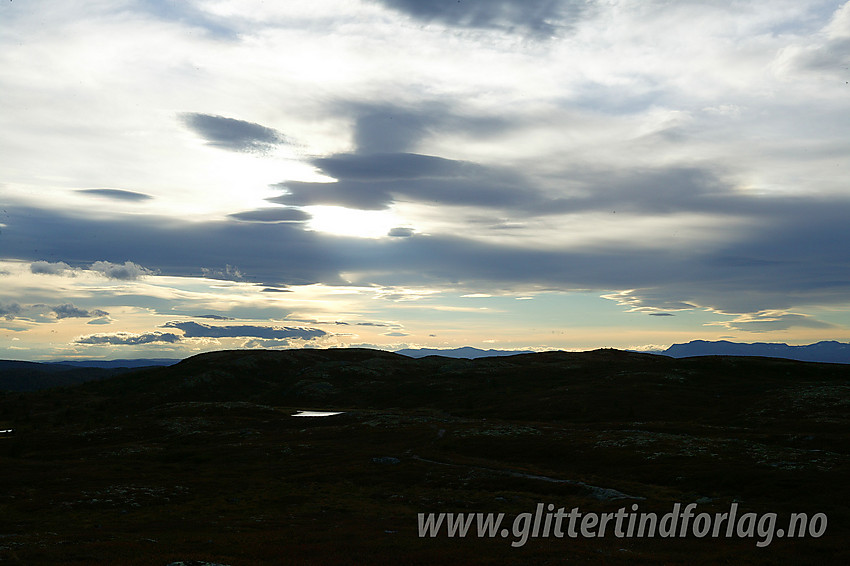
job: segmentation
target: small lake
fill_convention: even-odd
[[[290,416],[297,417],[325,417],[343,414],[343,412],[321,411],[314,411],[305,410],[299,411]]]

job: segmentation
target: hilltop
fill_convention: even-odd
[[[532,353],[532,351],[524,350],[513,350],[515,351],[490,349],[485,350],[467,346],[459,348],[447,349],[422,348],[416,349],[407,349],[397,350],[396,353],[415,358],[430,356],[434,355],[439,356],[455,358],[464,358],[473,359],[483,357],[507,356],[519,354]]]

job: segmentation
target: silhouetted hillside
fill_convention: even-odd
[[[847,564],[850,558],[846,543],[850,529],[850,366],[753,357],[673,357],[609,350],[545,353],[471,359],[432,356],[418,359],[384,351],[361,349],[307,349],[282,351],[225,351],[196,355],[170,367],[148,368],[72,387],[29,393],[0,393],[0,560],[15,564],[118,564],[133,566],[200,560],[233,566],[316,564],[364,565],[369,564],[556,564],[568,560],[588,564]],[[674,504],[697,503],[696,513],[721,514],[738,504],[742,513],[777,513],[777,525],[784,525],[791,513],[825,514],[830,522],[824,536],[778,537],[760,548],[757,537],[602,537],[532,538],[521,549],[510,546],[515,537],[419,537],[417,513],[494,512],[513,518],[533,511],[540,502],[583,512],[612,513],[623,507],[667,514]],[[296,417],[301,409],[340,412],[330,417]]]
[[[79,367],[114,368],[125,368],[134,369],[144,367],[166,366],[173,365],[181,361],[180,359],[162,358],[144,358],[142,359],[125,359],[103,360],[68,360],[56,362],[48,362],[51,364]]]
[[[800,363],[788,360],[736,357],[713,357],[680,359],[614,350],[583,352],[552,352],[477,359],[430,357],[415,359],[386,351],[363,349],[300,349],[281,351],[235,350],[196,355],[172,366],[133,372],[107,381],[88,384],[84,390],[119,397],[118,404],[199,401],[239,401],[291,406],[380,408],[385,407],[426,408],[451,411],[466,415],[504,418],[590,420],[669,420],[674,418],[738,425],[758,400],[790,397],[805,384],[847,379],[848,367]]]
[[[43,363],[19,361],[0,360],[0,391],[34,391],[56,387],[62,387],[79,384],[88,381],[103,379],[124,373],[130,369],[125,367],[100,368],[96,367],[79,367],[75,365],[51,363]]]

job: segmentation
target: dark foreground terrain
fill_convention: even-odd
[[[0,431],[0,463],[0,564],[163,565],[193,559],[231,565],[532,564],[850,564],[850,367],[761,358],[708,357],[679,359],[607,350],[582,353],[549,353],[469,360],[434,357],[416,359],[373,350],[296,350],[288,351],[227,351],[201,355],[167,368],[147,369],[67,388],[27,393],[0,393]],[[786,527],[791,513],[825,514],[829,524],[822,536],[782,537],[758,547],[763,536],[718,538],[616,537],[610,527],[603,538],[541,536],[514,547],[513,518],[536,511],[538,503],[588,512],[670,512],[674,504],[698,503],[694,513],[726,513],[737,502],[739,515],[777,513],[776,529]],[[474,524],[467,537],[419,537],[417,513],[505,512],[506,537],[479,538]],[[345,411],[330,417],[292,417],[296,409]]]

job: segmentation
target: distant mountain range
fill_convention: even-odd
[[[780,343],[740,343],[728,341],[713,341],[695,340],[684,344],[675,344],[664,350],[649,351],[644,353],[658,354],[678,358],[698,356],[750,356],[780,358],[802,361],[834,363],[850,363],[850,343],[843,343],[836,341],[823,341],[808,345],[796,346]],[[444,357],[473,359],[485,357],[506,356],[534,353],[530,351],[497,350],[493,349],[485,350],[472,347],[464,347],[452,349],[403,349],[395,352],[413,358],[418,358],[435,355]]]
[[[656,353],[678,358],[698,356],[752,356],[781,358],[801,361],[839,363],[850,363],[850,343],[843,343],[835,341],[823,341],[808,345],[795,346],[782,343],[739,343],[727,341],[711,341],[695,340],[684,344],[675,344],[663,351],[655,351],[649,353]]]

